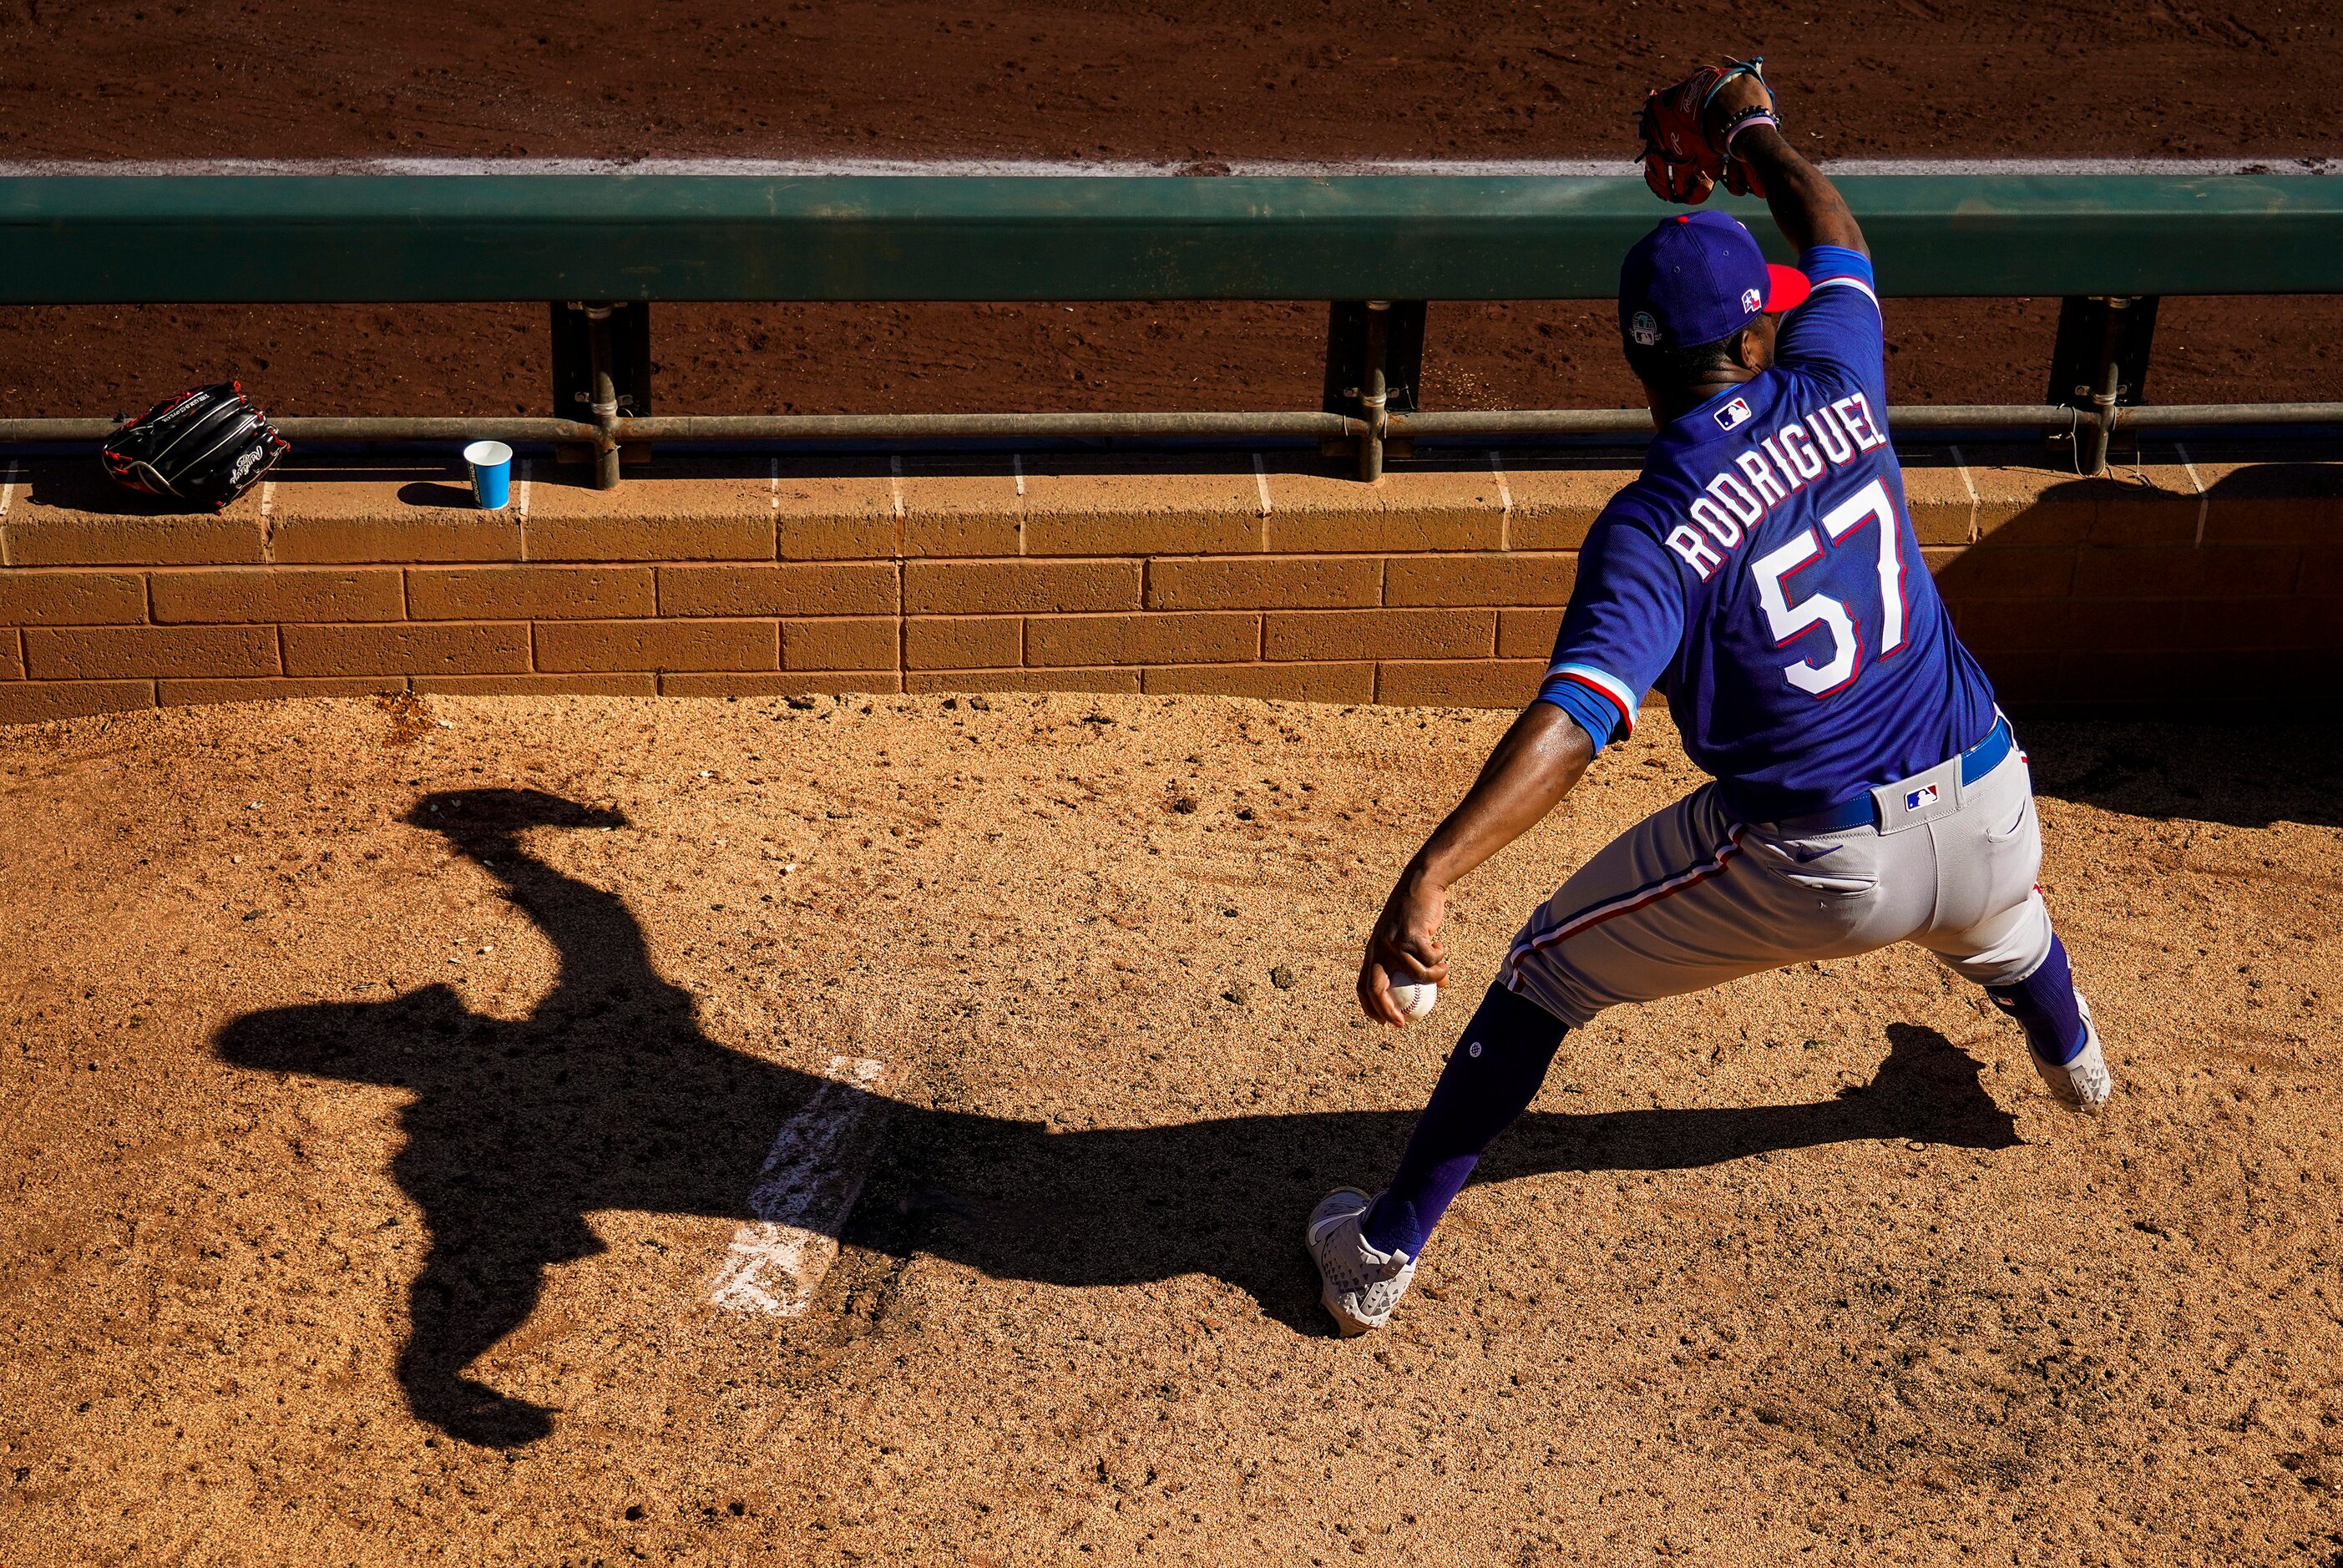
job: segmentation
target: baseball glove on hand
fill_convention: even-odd
[[[1762,58],[1703,68],[1674,85],[1651,91],[1639,118],[1645,180],[1654,194],[1673,204],[1694,205],[1704,201],[1721,178],[1734,194],[1765,195],[1755,171],[1728,155],[1733,136],[1754,123],[1776,124],[1768,93],[1760,104],[1721,115],[1715,103],[1721,86],[1742,75],[1762,79]]]
[[[242,392],[239,383],[230,382],[199,387],[159,403],[114,433],[101,450],[108,475],[122,485],[143,493],[187,500],[222,509],[266,475],[290,447]]]

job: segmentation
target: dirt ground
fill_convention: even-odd
[[[1448,0],[1190,0],[1140,7],[1041,0],[872,0],[745,8],[698,0],[543,7],[371,0],[158,0],[129,10],[88,0],[13,0],[0,14],[0,158],[734,156],[1142,159],[1613,156],[1630,173],[1633,113],[1646,87],[1719,54],[1765,54],[1795,130],[1825,156],[2333,156],[2343,80],[2343,18],[2298,2],[2205,10],[2173,0],[1960,4],[1922,0],[1751,8],[1717,0],[1656,5]],[[1318,305],[675,306],[656,312],[654,399],[667,412],[1313,407],[1319,392],[1325,314]],[[131,413],[187,384],[235,375],[278,413],[546,413],[551,395],[541,307],[15,308],[0,311],[0,406],[19,416]],[[1435,305],[1425,367],[1426,407],[1618,407],[1635,401],[1606,306]],[[2147,395],[2162,402],[2343,398],[2343,304],[2325,298],[2167,301]],[[1893,393],[1906,402],[2037,401],[2045,393],[2056,301],[1901,301],[1890,309]]]
[[[1354,943],[1393,871],[1473,770],[1505,716],[1185,699],[1004,697],[783,701],[410,699],[173,710],[5,732],[0,1193],[0,1563],[2343,1563],[2343,1241],[2337,1216],[2343,750],[2334,731],[2028,725],[2049,843],[2044,879],[2122,1085],[2100,1119],[2066,1114],[2038,1089],[2016,1031],[1919,954],[1896,950],[1603,1019],[1568,1041],[1540,1101],[1451,1213],[1393,1331],[1347,1344],[1325,1333],[1297,1233],[1319,1192],[1386,1170],[1472,997],[1398,1035],[1363,1025],[1347,998]],[[837,1055],[879,1060],[884,1131],[840,1259],[799,1319],[719,1312],[709,1298],[768,1144]],[[1656,716],[1558,814],[1463,887],[1450,931],[1464,974],[1486,974],[1529,903],[1608,835],[1694,782]]]

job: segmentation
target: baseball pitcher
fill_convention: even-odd
[[[2096,1109],[2112,1091],[2099,1040],[2036,884],[2041,845],[2027,769],[1986,677],[1958,639],[1917,548],[1887,427],[1882,320],[1864,236],[1837,191],[1781,135],[1755,62],[1704,71],[1650,97],[1644,118],[1647,181],[1666,200],[1696,205],[1716,184],[1764,196],[1799,266],[1769,266],[1747,229],[1718,211],[1669,216],[1625,256],[1617,307],[1624,355],[1644,387],[1657,428],[1640,477],[1614,498],[1591,529],[1546,678],[1458,806],[1408,863],[1369,936],[1356,990],[1370,1018],[1402,1024],[1391,985],[1447,979],[1440,930],[1449,888],[1550,812],[1604,747],[1629,734],[1645,692],[1663,691],[1689,755],[1714,780],[1625,832],[1583,866],[1526,922],[1449,1059],[1394,1174],[1381,1193],[1340,1189],[1317,1205],[1305,1229],[1327,1308],[1346,1336],[1383,1325],[1408,1288],[1424,1243],[1489,1143],[1532,1102],[1564,1034],[1608,1007],[1702,990],[1754,972],[1913,941],[1931,950],[2020,1023],[2049,1091],[2071,1108]]]

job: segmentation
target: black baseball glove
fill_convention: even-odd
[[[222,509],[265,476],[290,447],[242,392],[239,383],[230,382],[200,387],[163,401],[116,430],[102,447],[109,477],[129,488],[154,495],[182,499]]]

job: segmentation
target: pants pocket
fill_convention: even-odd
[[[1780,879],[1792,886],[1822,897],[1836,899],[1858,899],[1873,893],[1878,886],[1876,878],[1831,877],[1803,873],[1783,873]]]
[[[1853,845],[1822,839],[1771,841],[1756,847],[1753,859],[1775,881],[1825,900],[1855,900],[1872,894],[1879,885],[1876,876],[1866,874],[1855,860]]]
[[[2028,830],[2034,813],[2034,804],[2030,793],[2018,802],[2013,819],[2008,821],[2006,827],[1987,827],[1984,834],[1986,844],[1997,847],[2015,842]]]

